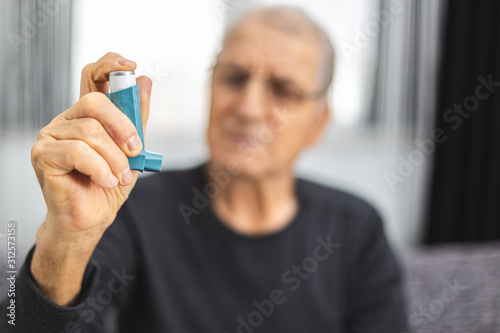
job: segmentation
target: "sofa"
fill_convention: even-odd
[[[400,253],[400,262],[403,273],[405,291],[407,299],[407,308],[410,332],[421,333],[445,333],[449,332],[472,333],[487,333],[500,332],[500,242],[474,243],[442,245],[416,248]]]

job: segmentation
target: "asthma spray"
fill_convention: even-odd
[[[110,85],[110,93],[106,95],[118,109],[119,109],[131,120],[135,127],[142,143],[143,149],[137,157],[128,157],[130,168],[132,170],[160,172],[163,155],[156,153],[145,151],[143,130],[140,105],[139,88],[136,82],[135,71],[119,71],[109,73]]]

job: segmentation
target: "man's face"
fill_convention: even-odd
[[[327,105],[312,98],[302,96],[316,94],[319,89],[318,69],[320,64],[319,44],[313,36],[306,37],[289,34],[265,23],[250,21],[238,26],[230,36],[214,70],[212,85],[212,97],[208,136],[213,166],[218,169],[224,169],[230,164],[240,167],[240,174],[255,179],[279,174],[289,170],[294,160],[302,148],[316,141],[327,118]]]

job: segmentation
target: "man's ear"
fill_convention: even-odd
[[[308,146],[315,144],[319,139],[330,118],[330,108],[329,104],[326,99],[319,108],[320,108],[317,112],[316,118],[307,143]]]

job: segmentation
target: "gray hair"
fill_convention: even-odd
[[[322,97],[326,95],[333,79],[334,69],[335,54],[333,46],[328,34],[325,29],[314,20],[302,9],[297,7],[282,5],[268,7],[254,6],[251,7],[247,6],[240,6],[236,11],[232,12],[228,23],[226,29],[222,44],[223,50],[230,36],[235,29],[248,18],[256,16],[264,22],[278,28],[295,35],[306,35],[311,33],[317,37],[320,44],[322,59],[318,74],[319,80],[319,86],[318,97]]]

